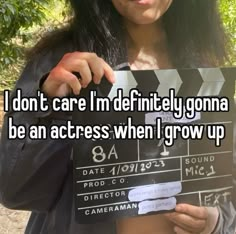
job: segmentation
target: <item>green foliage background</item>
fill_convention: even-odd
[[[224,24],[225,27],[231,41],[233,49],[232,47],[232,50],[231,59],[233,64],[236,65],[236,0],[221,0],[219,1],[221,13]]]
[[[0,0],[0,92],[6,89],[11,89],[15,83],[15,82],[18,77],[24,63],[24,53],[26,49],[32,47],[44,33],[53,30],[57,27],[60,27],[66,20],[65,16],[67,11],[64,0]]]
[[[17,78],[23,63],[23,55],[25,48],[30,47],[47,31],[53,30],[56,27],[58,27],[66,21],[66,9],[64,1],[65,0],[0,0],[0,91],[6,89],[12,88]],[[219,6],[223,19],[224,24],[230,39],[231,39],[233,48],[231,56],[230,56],[232,63],[236,65],[236,0],[218,0]]]
[[[44,17],[45,19],[45,15],[43,10],[45,2],[44,0],[31,0],[27,1],[15,0],[10,0],[6,1],[4,0],[0,0],[0,23],[1,21],[0,28],[1,33],[0,36],[0,69],[6,68],[9,65],[15,62],[17,57],[21,56],[21,49],[20,45],[25,43],[29,39],[25,33],[21,29],[32,27],[34,23],[41,24]]]

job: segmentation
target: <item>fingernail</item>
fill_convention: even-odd
[[[178,229],[175,225],[174,230],[174,232],[177,233],[178,231]]]
[[[96,80],[98,81],[94,81],[95,86],[96,85],[100,85],[101,81],[102,80]]]
[[[114,83],[116,82],[116,79],[114,75],[111,77],[111,82]]]
[[[165,218],[171,219],[172,218],[172,214],[171,213],[167,213],[163,215],[167,217]]]
[[[181,211],[182,210],[182,206],[181,205],[177,205],[175,209],[177,211]]]

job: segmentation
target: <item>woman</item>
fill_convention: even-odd
[[[215,66],[223,63],[227,56],[225,50],[225,38],[217,12],[216,1],[210,0],[71,0],[71,4],[75,14],[70,26],[54,33],[41,41],[32,51],[30,59],[15,88],[21,88],[25,96],[35,95],[37,89],[41,89],[48,97],[67,96],[73,93],[77,95],[92,82],[99,84],[103,75],[113,84],[114,80],[113,69],[121,69],[129,66],[132,70],[143,69],[162,69],[167,68]],[[70,233],[91,234],[95,233],[108,234],[128,234],[155,233],[166,234],[179,233],[183,234],[192,233],[233,233],[235,226],[235,210],[231,202],[216,208],[209,208],[197,207],[185,204],[178,205],[175,212],[171,214],[124,219],[113,222],[100,223],[92,225],[78,225],[74,219],[74,206],[72,192],[72,181],[71,142],[63,140],[44,140],[32,141],[28,139],[11,141],[7,140],[7,120],[5,120],[1,142],[0,193],[0,200],[5,206],[15,209],[24,209],[33,211],[25,233]],[[19,113],[9,112],[6,117],[13,115],[15,124],[48,124],[52,122],[61,123],[69,117],[61,113]],[[81,76],[80,80],[76,77],[74,72],[79,72]]]

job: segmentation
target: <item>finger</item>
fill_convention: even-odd
[[[176,211],[177,212],[184,213],[200,219],[207,219],[208,217],[208,212],[206,208],[204,207],[200,207],[187,204],[178,204],[175,209]]]
[[[93,74],[93,80],[95,84],[100,84],[101,80],[105,74],[104,67],[104,65],[101,58],[97,57],[95,58],[91,61],[92,60],[88,61],[90,67]]]
[[[88,65],[91,70],[91,71],[93,74],[93,79],[94,83],[99,84],[101,79],[104,75],[104,71],[103,64],[100,58],[94,53],[90,53],[82,52],[84,53],[78,52],[76,52],[75,57],[76,55],[78,60],[84,59],[83,60],[87,61]]]
[[[109,82],[114,83],[115,83],[115,77],[113,69],[102,59],[104,66],[104,71],[105,75]]]
[[[178,234],[193,234],[193,232],[190,232],[183,229],[181,227],[175,226],[174,229],[175,233]]]
[[[60,65],[62,65],[64,69],[69,71],[75,74],[77,72],[79,73],[81,77],[80,82],[83,88],[86,88],[88,85],[92,80],[92,76],[90,68],[87,61],[85,59],[81,59],[75,58],[71,59],[71,57],[67,56],[66,59],[69,59],[65,61],[67,62],[61,62]]]
[[[63,59],[67,62],[64,62],[68,65],[64,65],[68,68],[66,69],[72,69],[71,65],[72,66],[75,67],[74,65],[74,61],[79,60],[86,60],[88,63],[91,70],[94,75],[93,79],[94,81],[94,83],[98,84],[100,83],[103,76],[105,75],[109,82],[114,83],[115,81],[114,73],[112,69],[104,60],[99,57],[94,53],[80,52],[73,52],[75,53],[68,54],[63,57]]]
[[[111,67],[102,59],[98,57],[94,58],[95,57],[90,57],[88,61],[90,67],[94,75],[93,79],[94,83],[99,84],[100,84],[101,80],[103,78],[104,74],[105,76],[109,82],[114,83],[115,81],[114,73]]]
[[[181,213],[173,212],[175,213],[167,214],[166,216],[169,220],[181,227],[188,231],[193,232],[200,232],[205,229],[206,224],[206,220],[200,219],[198,219],[194,217]]]
[[[104,60],[93,53],[84,53],[83,58],[84,56],[87,60],[91,69],[94,74],[94,81],[97,85],[98,84],[100,83],[103,76],[105,75],[108,81],[112,83],[116,82],[115,81],[115,78],[113,70]]]
[[[85,88],[87,87],[92,80],[92,76],[90,68],[86,60],[78,60],[77,63],[77,67],[73,69],[75,70],[73,71],[79,72],[81,77],[80,82],[82,87]]]
[[[66,82],[64,83],[67,83],[70,87],[75,95],[79,95],[82,87],[81,86],[80,82],[79,81],[76,76],[69,72],[65,71],[66,78]]]
[[[66,84],[70,87],[75,95],[79,95],[79,94],[81,90],[81,85],[79,81],[76,76],[69,72],[64,69],[55,69],[52,73],[51,77],[52,77],[53,81],[59,85]],[[49,76],[48,79],[50,78]]]

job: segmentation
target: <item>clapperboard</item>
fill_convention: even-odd
[[[205,68],[203,69],[158,70],[150,71],[116,71],[116,83],[112,86],[104,79],[101,85],[96,87],[99,96],[113,98],[117,95],[117,89],[122,89],[124,96],[128,96],[131,89],[138,89],[144,96],[151,92],[158,92],[159,96],[168,96],[170,89],[174,89],[176,96],[185,98],[190,96],[195,97],[205,97],[209,96],[226,97],[230,100],[230,111],[226,113],[214,112],[202,112],[192,123],[197,124],[221,124],[225,126],[226,136],[222,141],[220,147],[216,147],[214,141],[208,139],[204,136],[202,140],[190,140],[177,139],[172,147],[166,147],[161,140],[137,140],[133,139],[121,140],[116,139],[102,140],[92,140],[80,139],[74,143],[74,193],[77,223],[95,223],[118,218],[154,214],[173,210],[178,203],[187,203],[200,206],[215,206],[231,199],[232,180],[233,144],[234,115],[234,104],[236,68]],[[136,124],[154,124],[153,117],[161,117],[163,125],[178,122],[169,113],[121,112],[105,112],[95,113],[89,112],[83,113],[74,112],[73,119],[75,124],[110,124],[125,123],[127,116],[131,116]],[[98,160],[94,161],[95,154]]]

